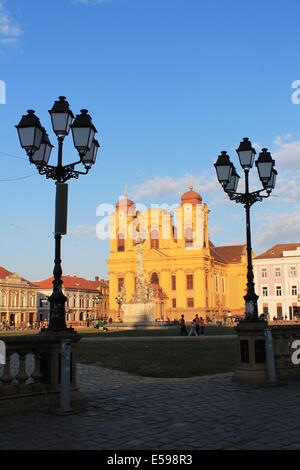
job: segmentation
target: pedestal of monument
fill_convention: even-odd
[[[239,364],[233,376],[233,380],[249,383],[260,383],[268,381],[268,374],[266,356],[266,351],[264,331],[268,323],[264,321],[241,321],[235,329],[237,331],[239,342]]]
[[[122,305],[122,309],[124,313],[123,322],[126,323],[139,325],[152,323],[155,322],[155,302],[149,302],[147,303],[130,303]]]

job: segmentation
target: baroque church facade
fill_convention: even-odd
[[[124,198],[117,202],[115,211],[110,217],[110,253],[108,262],[109,268],[109,310],[114,319],[122,318],[122,308],[118,311],[117,298],[122,298],[122,303],[130,302],[135,291],[137,267],[136,248],[134,242],[134,231],[138,231],[144,239],[143,248],[143,266],[145,280],[152,285],[156,307],[156,320],[179,319],[182,313],[187,321],[191,320],[196,314],[210,320],[223,320],[225,316],[244,316],[244,301],[243,297],[246,293],[246,284],[247,260],[246,245],[224,246],[217,247],[209,240],[208,225],[208,215],[210,211],[200,195],[194,191],[191,183],[190,190],[182,195],[181,202],[175,210],[176,225],[169,210],[153,208],[141,213],[137,211],[135,203],[127,197],[127,190]]]

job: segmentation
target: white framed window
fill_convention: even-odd
[[[263,278],[267,278],[267,268],[262,268],[261,271],[261,277]]]
[[[219,276],[217,275],[215,275],[215,290],[217,294],[219,291]]]
[[[35,306],[34,299],[35,299],[34,294],[31,294],[30,297],[30,307],[34,307]]]
[[[281,268],[279,267],[275,267],[275,277],[277,278],[281,277]]]
[[[290,275],[291,277],[295,277],[296,275],[296,266],[290,266]]]
[[[17,307],[17,295],[16,293],[12,293],[11,302],[11,306],[13,307]]]
[[[221,279],[222,281],[222,293],[224,296],[225,292],[225,279],[223,275]]]
[[[293,296],[297,296],[298,294],[298,290],[296,285],[292,285],[291,288],[291,293]]]
[[[282,289],[281,285],[277,285],[276,288],[276,296],[282,296]]]
[[[263,286],[262,289],[262,295],[265,297],[269,296],[268,295],[268,288],[267,286]]]

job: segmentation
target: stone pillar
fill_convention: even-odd
[[[233,380],[249,383],[255,383],[266,382],[268,379],[268,375],[266,357],[266,352],[264,330],[267,326],[267,322],[263,321],[241,321],[235,329],[237,331],[239,344],[238,345],[239,362],[236,370],[234,373]]]

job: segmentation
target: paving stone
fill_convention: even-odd
[[[127,449],[171,450],[224,449],[300,449],[300,443],[297,432],[299,428],[300,411],[296,406],[300,389],[300,384],[290,384],[285,387],[255,387],[232,382],[230,374],[205,378],[173,379],[164,379],[140,377],[122,372],[109,370],[99,367],[79,364],[78,369],[78,385],[87,398],[87,404],[68,415],[60,416],[46,410],[3,417],[0,421],[0,449],[58,449]],[[274,428],[281,439],[274,439]]]

